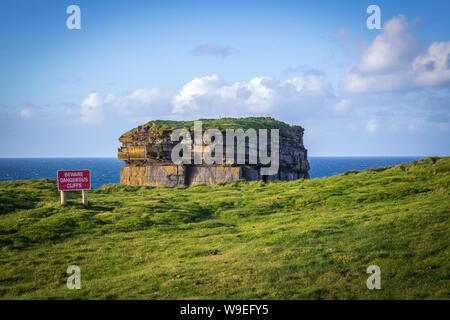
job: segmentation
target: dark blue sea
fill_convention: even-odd
[[[57,170],[86,169],[91,169],[92,188],[97,188],[105,184],[112,183],[119,183],[120,166],[124,166],[124,162],[120,161],[115,158],[0,158],[0,181],[51,178],[56,179]],[[376,168],[382,166],[390,166],[409,162],[414,160],[418,160],[425,157],[310,157],[309,159],[311,170],[309,171],[311,178],[327,177],[345,172],[349,170],[354,170],[359,171],[368,168]]]

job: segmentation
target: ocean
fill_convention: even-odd
[[[119,183],[120,179],[120,167],[125,165],[123,161],[120,161],[115,158],[0,158],[0,181],[4,181],[34,179],[49,178],[56,179],[57,170],[86,169],[91,169],[92,188],[97,188],[105,184],[112,183]],[[328,177],[351,170],[359,171],[368,168],[376,168],[382,166],[390,166],[409,162],[414,160],[418,160],[425,157],[308,157],[311,169],[309,172],[312,178]]]

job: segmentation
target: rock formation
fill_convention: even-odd
[[[246,164],[231,163],[225,159],[225,149],[223,164],[208,165],[204,163],[200,164],[174,164],[171,158],[172,150],[180,141],[171,142],[171,133],[176,129],[183,128],[188,129],[193,141],[194,121],[152,121],[127,132],[118,139],[123,144],[118,150],[118,159],[125,161],[127,166],[121,168],[120,175],[120,183],[132,185],[167,186],[186,186],[202,184],[214,184],[224,182],[230,182],[241,179],[254,180],[281,180],[286,181],[309,177],[309,164],[307,160],[307,151],[303,145],[303,128],[299,126],[291,126],[285,123],[269,118],[250,118],[242,118],[202,119],[203,131],[212,128],[220,130],[225,138],[227,129],[240,129],[247,130],[253,127],[258,133],[258,129],[279,129],[279,172],[271,176],[260,175],[260,169],[263,165],[259,161],[255,164],[249,164],[248,157],[251,152],[258,154],[258,145],[251,144],[247,138],[245,142]],[[203,145],[203,150],[209,146]]]

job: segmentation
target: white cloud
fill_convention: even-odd
[[[296,91],[300,94],[315,96],[323,96],[328,94],[333,90],[329,82],[322,80],[324,79],[315,75],[306,75],[304,78],[296,77],[290,80],[286,80],[282,85],[286,84],[290,84],[296,87]]]
[[[283,81],[266,77],[256,77],[247,82],[236,82],[230,85],[226,84],[223,80],[216,75],[212,75],[194,79],[186,84],[173,99],[173,113],[184,113],[190,111],[207,111],[239,113],[263,113],[272,111],[276,109],[283,108],[283,106],[297,102],[297,107],[303,107],[305,100],[310,100],[315,98],[322,99],[332,95],[333,90],[331,84],[320,77],[313,75],[308,75],[304,77],[295,77],[291,79]]]
[[[194,110],[198,110],[199,108],[198,102],[199,98],[215,94],[220,95],[219,89],[223,87],[226,84],[216,74],[211,76],[207,76],[196,78],[185,84],[179,92],[173,99],[173,113],[184,113],[188,109]],[[222,99],[226,96],[222,95]]]
[[[115,98],[111,101],[116,110],[123,116],[134,117],[148,117],[155,116],[166,113],[171,109],[170,100],[171,96],[171,92],[161,90],[157,88],[141,89],[134,90],[131,94]]]
[[[376,74],[361,74],[352,72],[348,72],[343,79],[343,88],[346,93],[363,93],[378,92],[399,91],[408,89],[413,87],[412,79],[407,77],[402,73]]]
[[[97,92],[91,94],[85,99],[84,99],[81,105],[81,118],[82,122],[87,123],[98,123],[103,121],[103,113],[104,105],[111,102],[114,98],[114,96],[110,94],[106,96],[104,96]]]
[[[23,118],[29,118],[31,116],[32,112],[31,108],[25,108],[20,111],[20,116]]]
[[[417,76],[416,81],[419,85],[428,86],[437,86],[450,83],[450,41],[443,41],[441,42],[435,42],[430,45],[427,52],[415,58],[412,64],[413,71]]]
[[[441,98],[432,103],[426,91],[413,91],[407,94],[387,93],[374,95],[340,96],[334,95],[332,85],[322,77],[311,75],[283,80],[266,77],[254,77],[248,81],[227,83],[217,75],[196,77],[183,85],[180,90],[166,91],[156,88],[138,89],[128,94],[117,96],[110,94],[91,93],[81,104],[81,120],[86,123],[98,123],[108,116],[108,123],[127,122],[131,125],[138,125],[154,119],[179,119],[188,120],[213,117],[270,116],[291,123],[308,124],[312,126],[327,126],[328,130],[337,130],[343,124],[352,130],[374,134],[379,132],[380,124],[390,132],[414,132],[418,130],[437,130],[444,132],[448,130],[447,107],[448,103],[446,99]],[[421,122],[415,118],[425,119],[426,126]],[[365,124],[361,128],[360,123]]]
[[[348,69],[341,82],[342,89],[348,93],[383,92],[419,89],[425,87],[441,86],[450,83],[450,42],[433,42],[426,51],[422,51],[418,40],[409,31],[409,25],[404,15],[400,15],[387,21],[379,34],[362,54],[357,64]]]
[[[145,121],[150,117],[162,115],[171,109],[170,99],[171,97],[169,93],[156,88],[138,89],[127,95],[120,96],[116,96],[112,94],[103,95],[97,92],[91,94],[82,102],[80,110],[81,116],[81,121],[85,123],[98,123],[103,122],[105,116],[113,116],[112,113],[116,112],[118,116],[127,118],[129,122],[134,122]]]
[[[179,91],[164,91],[156,88],[138,89],[129,94],[120,96],[108,95],[103,95],[97,92],[91,94],[81,103],[81,120],[85,123],[99,123],[107,116],[113,116],[113,112],[132,123],[143,123],[152,119],[161,118],[167,119],[232,116],[238,117],[255,115],[264,116],[282,116],[286,119],[297,117],[303,119],[307,118],[323,109],[329,102],[328,100],[335,100],[332,85],[321,77],[313,75],[298,77],[283,81],[266,77],[256,77],[247,82],[237,82],[228,84],[216,74],[211,76],[197,77],[183,85]]]
[[[408,33],[408,25],[404,15],[400,15],[387,21],[383,27],[383,32],[376,36],[365,52],[361,55],[359,64],[355,67],[361,72],[372,73],[378,73],[397,70],[406,66],[414,57],[419,51],[420,46],[418,41],[412,34]]]

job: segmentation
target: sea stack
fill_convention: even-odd
[[[223,145],[223,164],[194,164],[194,160],[189,164],[174,164],[171,157],[173,148],[181,142],[171,140],[171,134],[176,129],[187,129],[194,143],[194,121],[166,121],[160,120],[152,121],[124,133],[118,140],[123,144],[118,150],[118,159],[125,161],[126,165],[120,169],[120,183],[129,185],[166,186],[174,187],[179,186],[189,186],[203,184],[209,185],[220,183],[232,182],[241,179],[253,181],[258,180],[268,181],[273,180],[289,181],[299,179],[309,179],[309,164],[307,158],[307,151],[303,144],[303,136],[304,130],[301,126],[287,124],[268,117],[201,119],[203,132],[209,129],[218,129],[223,135],[224,144],[226,144],[226,130],[235,130],[242,129],[245,133],[249,129],[254,129],[258,133],[260,129],[267,129],[269,136],[272,129],[279,129],[279,162],[278,171],[272,175],[261,175],[261,163],[259,157],[256,164],[249,161],[249,154],[258,154],[260,143],[254,144],[249,139],[245,139],[245,164],[231,163],[225,159],[226,151]],[[239,150],[236,145],[238,140],[234,138],[235,150]],[[272,139],[268,138],[269,150],[271,149],[270,143]],[[203,145],[202,150],[208,149],[208,145]]]

